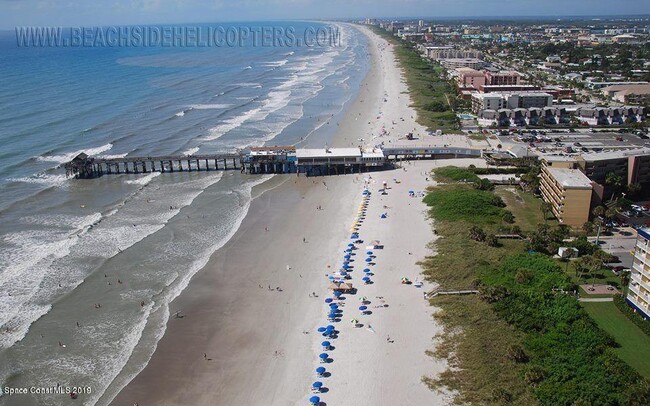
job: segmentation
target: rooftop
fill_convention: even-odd
[[[586,153],[581,155],[582,160],[587,161],[594,161],[625,158],[632,156],[646,155],[650,155],[650,148],[639,148],[637,149],[623,150],[602,152],[598,152]]]
[[[571,169],[547,167],[546,169],[556,180],[559,183],[565,188],[578,189],[592,189],[591,180],[583,173],[579,170],[575,169]]]
[[[361,157],[361,150],[358,148],[320,148],[316,149],[296,149],[296,155],[298,159],[305,158],[332,158],[355,157]]]

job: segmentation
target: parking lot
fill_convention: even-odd
[[[574,133],[567,130],[561,130],[557,131],[544,131],[532,133],[524,133],[522,134],[514,133],[510,135],[498,135],[499,141],[529,146],[531,150],[541,155],[546,154],[571,155],[581,153],[609,151],[650,147],[650,139],[641,138],[646,136],[640,136],[635,134],[611,132],[603,133],[599,132],[593,133],[588,130],[576,130]]]

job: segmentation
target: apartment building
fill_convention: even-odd
[[[486,75],[486,85],[519,85],[521,82],[521,74],[515,71],[509,71],[491,72],[487,71],[485,77]]]
[[[640,148],[638,149],[584,154],[576,158],[579,167],[589,178],[598,183],[604,185],[608,174],[611,173],[621,176],[626,184],[638,183],[645,187],[650,187],[650,148]]]
[[[581,227],[589,218],[591,204],[592,188],[591,181],[579,170],[543,165],[540,177],[540,190],[542,194],[543,200],[551,205],[551,210],[556,218],[562,223],[575,228]]]
[[[475,69],[469,68],[459,68],[456,70],[458,75],[457,78],[458,84],[460,88],[471,88],[478,89],[485,84],[485,76],[484,72],[479,71]]]
[[[482,52],[474,49],[459,49],[452,46],[435,46],[427,45],[423,47],[427,57],[433,60],[448,59],[465,59],[470,58],[479,59],[483,56]]]
[[[439,60],[441,65],[448,69],[468,68],[475,69],[479,69],[483,68],[486,64],[486,62],[480,59],[474,58],[444,58]]]
[[[647,320],[650,320],[650,228],[638,229],[638,234],[634,252],[634,257],[631,271],[631,275],[626,298],[626,302]]]
[[[550,94],[542,92],[521,92],[517,93],[480,93],[472,95],[472,108],[475,114],[487,109],[496,110],[503,108],[511,109],[522,108],[526,109],[533,108],[542,108],[552,106],[553,99]]]

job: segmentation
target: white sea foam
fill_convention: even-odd
[[[67,182],[68,178],[64,175],[59,174],[59,175],[41,173],[29,177],[15,178],[9,179],[10,181],[28,183],[44,185],[51,186],[62,186]]]
[[[181,111],[181,112],[176,113],[175,116],[178,117],[183,117],[185,115],[185,111]]]
[[[190,156],[195,154],[195,153],[199,151],[200,148],[198,147],[193,147],[195,148],[191,148],[182,152],[182,155],[186,156]]]
[[[111,149],[113,145],[109,143],[99,147],[83,149],[72,152],[55,155],[50,155],[40,156],[36,159],[40,161],[52,162],[56,162],[60,164],[65,163],[70,161],[82,152],[90,156],[95,156],[107,151]]]
[[[159,172],[154,172],[147,174],[137,179],[131,180],[126,180],[125,183],[133,185],[140,185],[144,186],[150,183],[154,178],[158,177],[161,173]]]
[[[243,70],[247,70],[252,69],[252,66],[248,65],[250,66],[247,66],[241,69]]]
[[[216,109],[223,109],[228,108],[233,106],[230,104],[196,104],[191,106],[191,108],[199,110]]]
[[[262,63],[263,66],[270,67],[278,67],[286,65],[289,61],[288,59],[284,59],[284,60],[268,62]]]
[[[107,155],[101,154],[103,155],[99,155],[96,157],[103,159],[120,159],[125,157],[129,154],[127,153],[124,153],[120,154],[113,154]]]

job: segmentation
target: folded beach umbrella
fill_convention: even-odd
[[[351,319],[351,323],[353,324],[357,324],[358,322],[358,320],[356,319]]]
[[[312,405],[318,405],[320,402],[320,398],[317,396],[312,396],[309,400]]]

